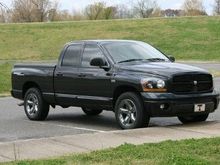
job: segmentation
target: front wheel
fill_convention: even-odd
[[[44,101],[41,93],[39,89],[35,88],[31,88],[26,92],[24,100],[24,106],[25,112],[27,116],[30,120],[41,121],[46,119],[48,115],[49,109],[49,104],[48,104]]]
[[[101,114],[103,111],[104,110],[96,109],[82,108],[83,111],[86,115],[91,116],[95,116]]]
[[[198,122],[202,122],[206,121],[209,115],[210,114],[204,114],[204,115],[190,116],[179,116],[178,119],[184,124],[193,123]]]
[[[150,118],[145,109],[142,101],[139,95],[133,92],[128,92],[123,94],[117,99],[115,107],[115,113],[116,119],[118,123],[122,129],[132,129],[139,128],[144,126],[148,126]]]

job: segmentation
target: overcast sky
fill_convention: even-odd
[[[125,3],[125,4],[131,1],[135,2],[137,0],[58,0],[60,4],[62,10],[63,9],[67,9],[71,11],[74,9],[75,9],[79,10],[84,8],[87,5],[95,2],[104,1],[109,5],[116,4],[120,4]],[[158,3],[162,9],[172,8],[173,9],[180,9],[184,1],[185,0],[157,0]],[[203,0],[205,7],[208,13],[211,14],[212,12],[213,4],[214,0]],[[11,5],[12,0],[0,0],[0,2],[3,2],[9,6]]]

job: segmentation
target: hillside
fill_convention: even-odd
[[[174,56],[179,60],[220,60],[220,17],[196,17],[192,18],[173,18],[169,19],[163,18],[132,20],[93,21],[72,22],[52,23],[15,24],[0,24],[0,60],[56,60],[59,53],[65,43],[72,40],[91,39],[130,39],[146,41],[160,49],[167,54],[170,54]]]
[[[73,40],[90,39],[128,39],[141,40],[149,43],[155,46],[167,54],[175,56],[177,60],[187,60],[220,61],[220,17],[199,17],[189,18],[184,18],[174,18],[170,19],[162,18],[149,19],[131,20],[94,21],[73,22],[51,23],[16,24],[0,24],[0,97],[2,93],[8,94],[11,87],[10,72],[14,62],[19,61],[52,60],[58,60],[59,53],[65,43]]]

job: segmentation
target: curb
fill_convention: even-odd
[[[147,143],[156,143],[168,140],[175,140],[208,138],[216,137],[220,137],[220,122],[216,121],[208,121],[210,122],[201,123],[186,125],[180,125],[164,127],[151,127],[142,129],[119,131],[113,131],[100,133],[86,134],[56,137],[36,139],[25,140],[21,140],[12,142],[0,143],[0,162],[18,161],[19,160],[36,159],[51,158],[65,155],[83,153],[87,153],[93,151],[115,147],[117,147],[123,144],[128,143],[137,145]]]

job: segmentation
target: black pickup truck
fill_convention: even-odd
[[[24,107],[27,117],[31,120],[45,120],[48,114],[50,106],[54,107],[58,105],[64,108],[72,106],[81,107],[84,112],[88,115],[98,115],[104,110],[109,110],[115,112],[116,120],[122,129],[130,129],[143,127],[148,125],[150,117],[160,117],[177,116],[182,123],[198,122],[205,121],[210,113],[214,112],[217,108],[219,103],[219,93],[214,89],[212,75],[202,69],[186,65],[175,63],[175,58],[167,56],[155,48],[143,42],[138,41],[118,40],[88,40],[67,43],[61,53],[58,63],[53,65],[47,64],[16,64],[13,69],[12,74],[12,96],[19,99],[24,100]]]

